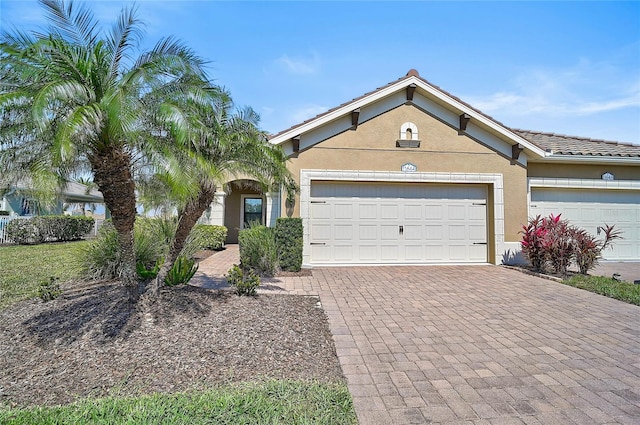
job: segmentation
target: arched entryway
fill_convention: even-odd
[[[228,230],[227,243],[233,244],[238,243],[238,236],[239,230],[245,227],[250,223],[257,222],[269,226],[274,226],[276,219],[280,213],[280,192],[264,192],[259,182],[248,179],[237,179],[226,183],[217,193],[209,210],[204,213],[200,222],[209,224],[222,225],[226,226]]]

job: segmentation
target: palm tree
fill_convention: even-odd
[[[157,277],[155,287],[156,292],[164,283],[164,279],[182,250],[191,230],[203,213],[212,203],[216,192],[224,182],[226,177],[238,174],[252,177],[260,183],[263,189],[284,187],[290,194],[298,189],[285,164],[287,158],[282,149],[268,142],[266,133],[259,129],[259,115],[251,108],[235,109],[229,94],[217,87],[200,87],[200,96],[172,97],[173,102],[166,102],[158,108],[160,122],[169,123],[166,134],[177,142],[169,145],[183,147],[180,151],[183,167],[171,168],[190,171],[180,176],[166,177],[162,179],[165,183],[180,182],[172,192],[179,201],[177,230],[164,263]]]
[[[0,166],[8,172],[27,174],[40,180],[65,182],[73,173],[89,170],[95,183],[103,195],[106,207],[110,210],[123,258],[123,283],[129,288],[131,301],[139,297],[133,243],[133,228],[136,214],[135,163],[151,164],[174,151],[161,145],[167,141],[143,119],[148,108],[150,95],[163,92],[166,87],[174,87],[207,78],[202,69],[204,63],[181,43],[171,38],[162,39],[153,49],[134,58],[142,33],[135,6],[124,8],[110,32],[103,34],[92,14],[86,7],[62,0],[40,0],[50,25],[46,33],[3,32],[0,39]]]

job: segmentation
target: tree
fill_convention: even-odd
[[[67,181],[69,176],[88,169],[95,183],[103,195],[106,207],[110,210],[123,258],[123,282],[129,289],[131,301],[135,301],[139,295],[137,281],[133,240],[133,227],[136,215],[135,176],[134,163],[152,164],[175,151],[162,146],[168,138],[159,137],[156,129],[150,128],[144,119],[150,98],[157,99],[167,86],[173,88],[198,80],[206,80],[202,60],[183,44],[171,38],[161,39],[152,50],[141,54],[134,60],[142,34],[135,7],[124,8],[109,33],[103,34],[90,10],[84,6],[62,0],[40,0],[50,26],[45,33],[3,32],[0,39],[0,166],[8,173],[27,174],[36,181]]]
[[[298,189],[285,163],[287,158],[282,149],[269,143],[266,134],[258,128],[259,116],[252,108],[235,109],[229,94],[219,88],[203,86],[199,92],[201,96],[171,97],[172,102],[165,102],[159,109],[159,123],[169,123],[165,134],[177,143],[168,145],[181,147],[183,166],[172,168],[192,171],[181,176],[166,176],[161,180],[170,184],[179,180],[179,185],[172,185],[183,192],[172,190],[179,201],[177,230],[154,287],[156,293],[164,283],[164,279],[182,250],[191,230],[203,213],[213,202],[214,196],[226,177],[238,174],[250,176],[258,181],[264,189],[285,187],[289,194]],[[195,190],[184,190],[184,188],[195,188]]]

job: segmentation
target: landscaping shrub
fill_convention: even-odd
[[[578,267],[581,274],[585,274],[597,265],[603,251],[612,245],[613,240],[621,238],[621,231],[615,230],[613,225],[610,226],[605,224],[601,229],[604,233],[604,240],[598,240],[583,229],[574,229],[573,239],[574,243],[573,249],[574,249],[575,262]]]
[[[10,215],[9,211],[4,210],[0,210],[0,216],[8,216]]]
[[[256,291],[261,282],[260,281],[260,277],[251,270],[243,271],[239,266],[234,264],[225,277],[230,285],[234,286],[237,295],[241,296],[245,295],[250,296],[256,295]]]
[[[44,236],[36,225],[32,219],[12,219],[6,226],[5,231],[8,239],[19,245],[36,244],[44,242]]]
[[[197,271],[199,266],[194,260],[186,258],[185,256],[179,255],[165,279],[165,284],[168,286],[174,286],[188,283]]]
[[[9,222],[7,226],[7,236],[14,242],[18,244],[36,244],[46,242],[44,241],[57,242],[79,240],[90,232],[94,224],[94,219],[90,217],[80,216],[38,216],[26,219],[15,219]]]
[[[252,225],[252,226],[239,232],[239,248],[241,265],[243,269],[250,269],[260,275],[272,276],[278,271],[278,257],[273,229],[262,225]]]
[[[279,266],[282,270],[295,272],[300,271],[302,265],[303,235],[302,218],[278,218],[276,222],[275,231],[275,239],[278,256],[278,260]]]
[[[543,218],[539,215],[529,220],[528,224],[523,227],[521,245],[523,255],[531,264],[534,270],[543,272],[550,267],[555,273],[566,275],[568,268],[573,261],[578,266],[580,273],[585,274],[595,266],[603,251],[611,245],[613,240],[621,238],[621,232],[614,229],[614,225],[601,227],[604,231],[605,236],[604,240],[598,240],[583,229],[570,225],[567,220],[561,220],[560,215],[556,216],[552,215]]]
[[[50,280],[41,282],[38,288],[38,295],[40,299],[44,302],[52,301],[57,298],[62,292],[60,285],[57,278],[51,276]]]
[[[122,261],[118,241],[118,235],[112,224],[105,222],[95,239],[91,240],[84,251],[83,256],[84,273],[87,277],[97,279],[115,279],[121,277],[121,267]],[[137,221],[134,230],[134,245],[136,256],[136,263],[147,270],[153,268],[160,259],[166,255],[168,247],[162,236],[153,232],[159,228]]]
[[[223,248],[227,235],[227,228],[224,226],[213,225],[197,224],[192,231],[191,234],[196,244],[200,249],[219,250]]]

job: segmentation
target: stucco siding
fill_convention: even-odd
[[[626,166],[603,164],[566,164],[560,163],[556,164],[542,163],[530,163],[528,165],[528,177],[566,178],[593,179],[600,179],[603,174],[608,172],[614,175],[615,180],[635,180],[640,181],[640,166]]]
[[[498,173],[503,175],[504,182],[505,226],[505,242],[518,242],[520,226],[527,218],[527,173],[523,165],[513,163],[510,159],[466,135],[459,135],[457,129],[451,127],[412,105],[403,105],[358,125],[357,130],[348,130],[317,144],[310,148],[299,153],[297,158],[292,158],[289,163],[289,167],[299,184],[300,170],[349,170],[372,171],[400,171],[402,165],[406,163],[416,164],[418,172],[459,173]],[[419,139],[421,143],[419,148],[396,148],[396,142],[400,137],[401,125],[409,121],[417,126]],[[292,215],[300,216],[300,203],[298,198]]]

